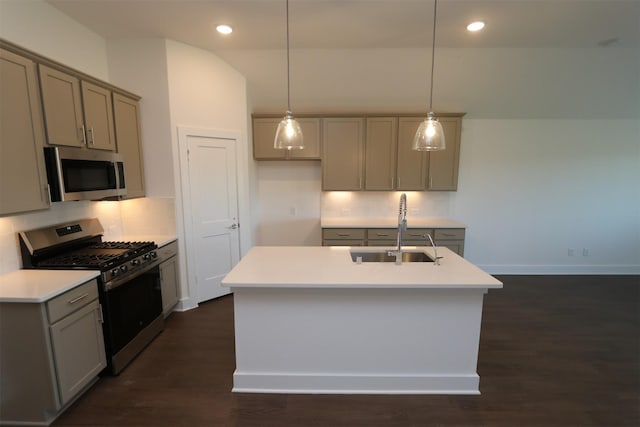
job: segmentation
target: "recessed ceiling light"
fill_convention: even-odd
[[[468,31],[474,32],[482,30],[485,26],[485,23],[481,21],[476,21],[467,25],[467,27],[466,27]]]
[[[220,33],[224,35],[228,35],[228,34],[232,33],[233,29],[230,26],[226,25],[218,25],[216,28],[216,30]]]

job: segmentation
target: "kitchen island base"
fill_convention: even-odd
[[[233,391],[261,393],[404,394],[479,394],[479,377],[476,371],[483,299],[487,288],[391,288],[361,287],[357,288],[307,287],[232,287],[234,292],[236,355]]]

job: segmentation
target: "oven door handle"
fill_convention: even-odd
[[[160,264],[163,261],[157,257],[155,260],[147,264],[142,268],[132,273],[113,279],[109,281],[104,284],[104,290],[108,292],[109,291],[120,286],[133,279],[147,272]]]

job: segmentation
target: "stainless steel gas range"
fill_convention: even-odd
[[[117,375],[163,330],[162,300],[157,245],[152,242],[103,242],[102,238],[104,231],[98,219],[92,218],[42,228],[19,233],[23,268],[44,269],[80,269],[99,270],[101,274],[98,282],[99,288],[99,298],[103,313],[103,328],[107,361],[106,374]]]

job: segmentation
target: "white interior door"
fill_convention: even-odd
[[[187,140],[187,149],[191,227],[192,253],[188,255],[188,261],[195,270],[195,275],[198,303],[227,294],[230,289],[221,287],[221,281],[239,260],[238,205],[236,156],[236,140],[198,135],[188,135]]]

